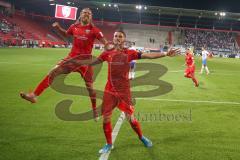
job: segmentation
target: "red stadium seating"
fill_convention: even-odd
[[[25,16],[19,12],[15,12],[17,13],[12,17],[4,17],[2,14],[1,17],[6,19],[8,23],[12,25],[17,26],[19,31],[12,30],[6,34],[1,33],[0,37],[3,37],[4,40],[15,39],[17,38],[14,36],[20,32],[22,32],[23,36],[22,39],[31,40],[38,40],[40,43],[44,41],[45,43],[50,45],[57,44],[61,45],[66,43],[62,40],[62,39],[55,35],[56,34],[51,33],[50,27],[52,27],[45,21],[39,21],[35,19],[34,20],[29,17],[30,16]]]

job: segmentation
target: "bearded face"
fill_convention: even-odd
[[[83,9],[80,14],[80,21],[84,24],[89,24],[92,20],[92,13],[90,9],[86,8],[87,9]]]

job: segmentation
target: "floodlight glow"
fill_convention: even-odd
[[[111,7],[111,4],[107,5],[110,7]]]
[[[147,10],[147,7],[145,5],[144,9]]]
[[[106,5],[104,2],[103,6],[105,7]]]
[[[143,7],[141,5],[137,5],[136,8],[136,9],[141,10]]]
[[[118,8],[117,4],[114,4],[115,9],[117,6]]]
[[[225,15],[226,17],[226,13],[224,12],[220,12],[220,14],[219,12],[220,16],[224,17]]]

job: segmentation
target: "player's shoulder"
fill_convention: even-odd
[[[127,49],[126,48],[125,53],[130,54],[138,53],[139,52],[133,49]]]
[[[100,32],[98,31],[101,31],[97,26],[93,25],[91,25],[92,29],[92,30]]]
[[[74,23],[72,24],[71,24],[69,28],[77,27],[79,25]]]
[[[94,29],[96,29],[100,30],[99,27],[95,26],[97,25],[92,25],[93,30]]]
[[[102,32],[99,28],[94,25],[92,25],[92,30],[95,34],[99,34],[101,37],[105,37],[104,36]]]

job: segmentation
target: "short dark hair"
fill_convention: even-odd
[[[119,32],[122,33],[126,38],[126,33],[122,30],[117,30],[114,32]]]

